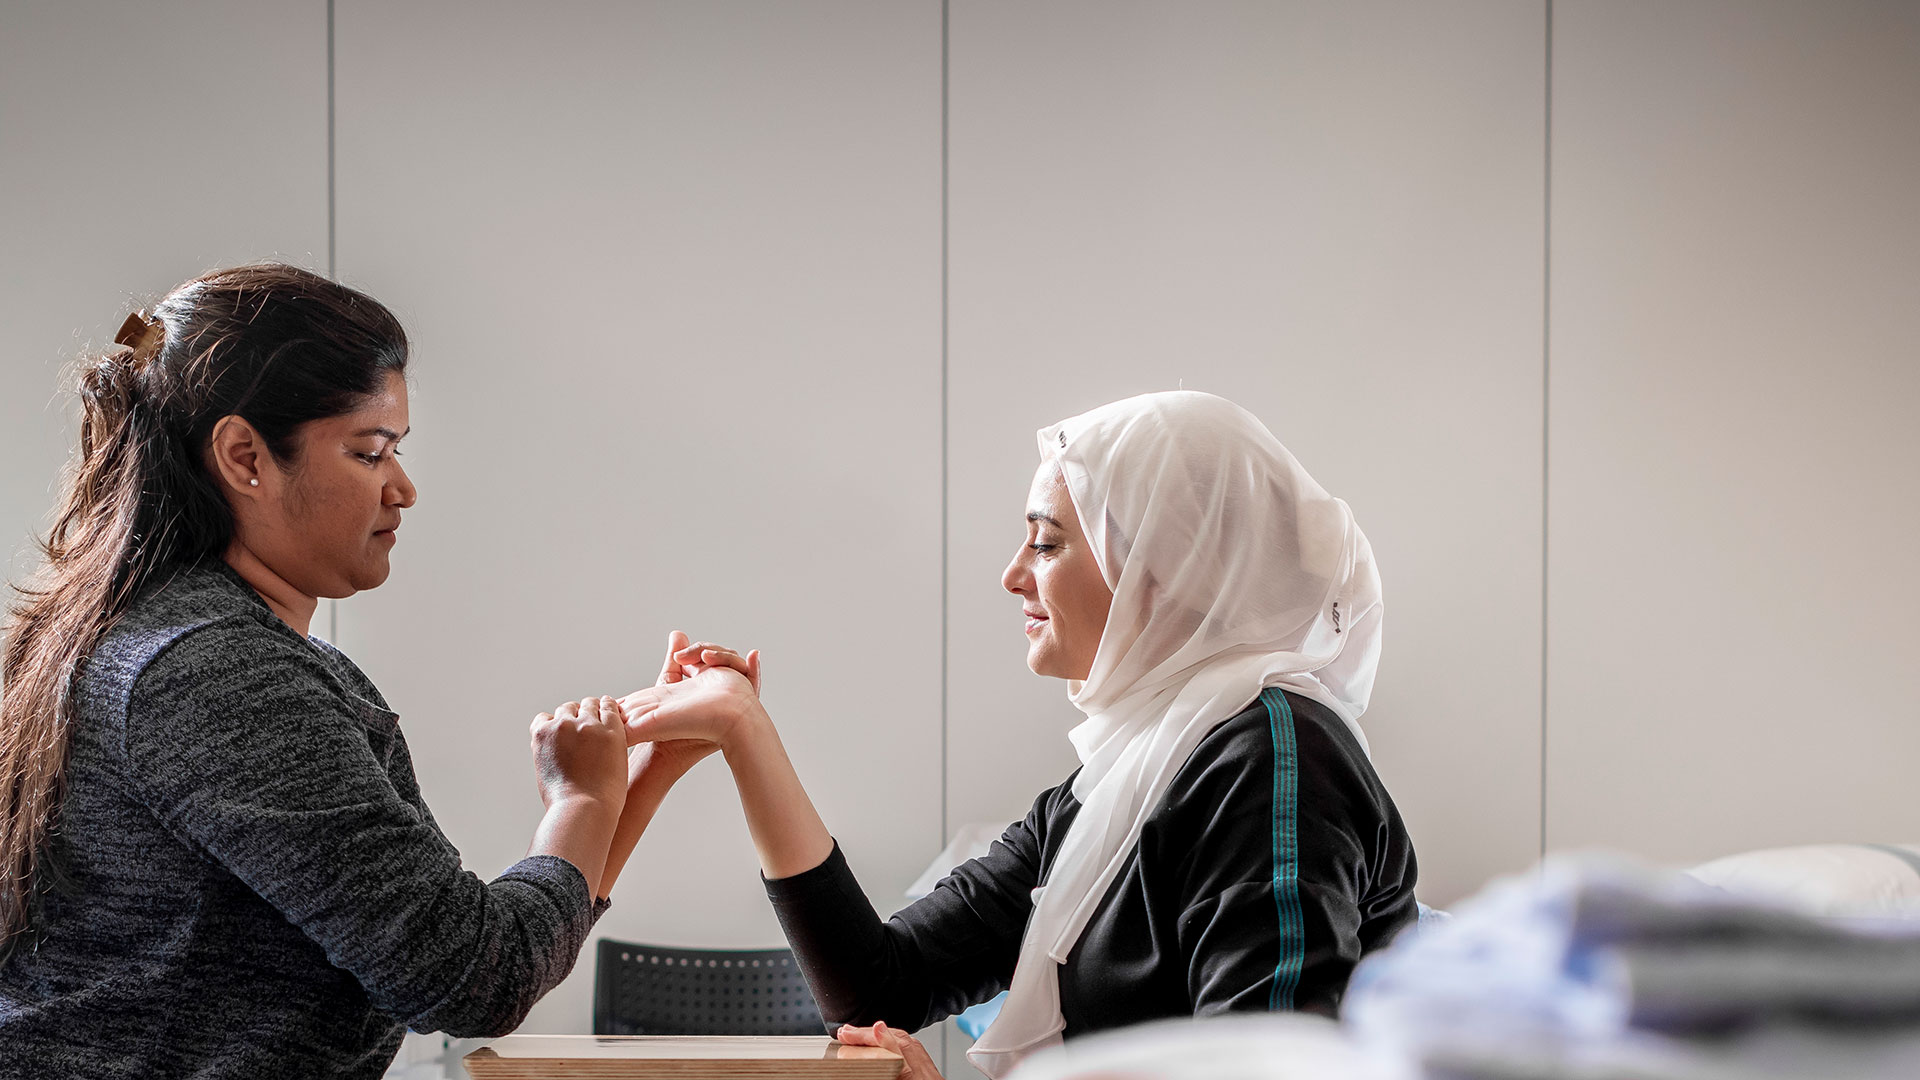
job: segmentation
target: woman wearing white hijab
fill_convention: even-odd
[[[640,739],[707,739],[726,752],[754,838],[771,898],[828,1021],[877,1026],[840,1032],[846,1041],[876,1042],[906,1051],[917,1076],[933,1067],[903,1034],[1011,989],[1000,1015],[969,1053],[976,1066],[998,1078],[1029,1053],[1078,1034],[1162,1017],[1282,1009],[1335,1013],[1353,964],[1415,919],[1413,850],[1395,808],[1371,766],[1360,727],[1380,654],[1381,590],[1370,547],[1345,503],[1326,494],[1252,414],[1213,395],[1175,391],[1119,401],[1039,431],[1041,462],[1028,499],[1026,542],[1005,572],[1002,584],[1023,601],[1032,670],[1068,680],[1070,699],[1088,718],[1068,734],[1083,764],[983,856],[956,869],[934,892],[883,923],[870,907],[801,786],[757,697],[758,658],[702,643],[669,655],[667,682],[626,698],[626,717]]]

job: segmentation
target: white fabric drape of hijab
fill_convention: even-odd
[[[1321,703],[1341,718],[1366,749],[1357,721],[1368,705],[1380,651],[1382,593],[1371,549],[1347,505],[1321,488],[1256,417],[1228,400],[1181,390],[1121,400],[1039,431],[1041,458],[1059,469],[1114,601],[1088,678],[1069,682],[1069,698],[1087,717],[1069,735],[1082,763],[1072,791],[1082,805],[1035,899],[1007,999],[998,1018],[968,1053],[988,1076],[1001,1077],[1028,1054],[1062,1040],[1058,971],[1138,842],[1144,824],[1195,747],[1210,731],[1254,702],[1264,687],[1279,687]]]

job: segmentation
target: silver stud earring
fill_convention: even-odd
[[[256,478],[249,478],[249,485],[253,487],[259,487],[259,480]]]

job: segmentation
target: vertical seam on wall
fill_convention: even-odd
[[[941,244],[941,333],[940,356],[941,412],[941,699],[940,712],[941,734],[941,799],[939,848],[946,847],[948,828],[948,691],[950,614],[948,601],[949,581],[949,452],[950,448],[948,386],[948,0],[941,0],[941,139],[940,222]]]
[[[1547,853],[1548,778],[1548,563],[1550,475],[1549,468],[1550,439],[1551,227],[1553,82],[1553,0],[1545,0],[1544,71],[1543,207],[1542,408],[1542,522],[1540,700],[1540,853],[1543,858]]]
[[[327,259],[327,277],[337,281],[336,243],[335,94],[335,0],[326,1],[326,173]],[[328,642],[338,645],[338,599],[328,601]]]
[[[949,488],[950,419],[948,361],[949,260],[948,245],[949,127],[949,0],[942,0],[940,7],[941,80],[940,87],[940,303],[941,310],[940,371],[941,425],[941,546],[940,591],[941,631],[940,690],[941,771],[940,830],[936,850],[944,850],[947,843],[949,808],[948,704],[950,615],[949,602],[950,493]],[[949,1024],[942,1024],[939,1030],[941,1064],[947,1065]]]
[[[326,0],[326,145],[327,271],[329,278],[337,278],[336,257],[335,88],[335,0]]]

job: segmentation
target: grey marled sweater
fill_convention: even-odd
[[[465,870],[422,799],[397,717],[358,668],[328,644],[300,637],[223,563],[190,570],[138,600],[95,652],[80,682],[62,815],[52,853],[66,884],[45,896],[37,941],[23,941],[0,969],[0,1077],[379,1077],[392,1059],[406,1027],[469,1036],[503,1034],[569,972],[595,918],[591,897],[579,870],[555,856],[530,856],[488,884]]]

